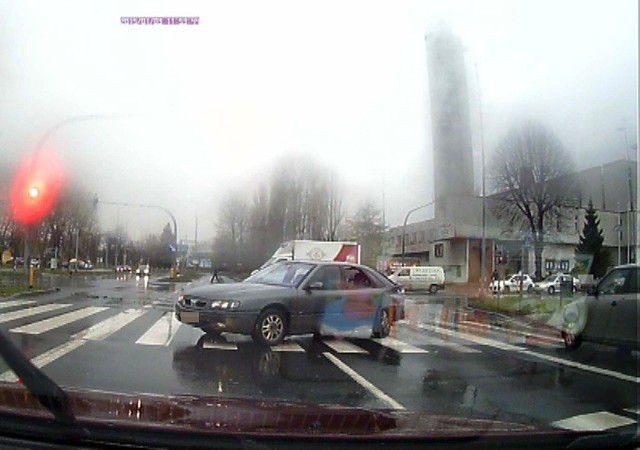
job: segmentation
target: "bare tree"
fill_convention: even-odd
[[[362,256],[361,254],[362,263],[374,268],[377,266],[377,258],[382,252],[382,245],[384,233],[386,228],[382,221],[381,215],[381,211],[376,208],[373,202],[369,200],[362,204],[354,216],[349,220],[350,234],[351,238],[361,244],[362,248]]]
[[[542,255],[547,229],[553,221],[561,220],[563,207],[573,204],[572,188],[574,184],[571,172],[572,164],[571,157],[554,134],[539,123],[530,122],[512,129],[500,143],[493,157],[493,162],[490,174],[492,184],[496,192],[494,213],[497,217],[506,221],[512,226],[528,229],[532,235],[534,246],[536,276],[540,277],[542,273]]]

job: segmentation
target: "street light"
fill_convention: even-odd
[[[173,223],[174,229],[174,241],[173,243],[175,256],[173,264],[177,270],[177,255],[178,251],[177,238],[178,234],[177,227],[177,222],[173,214],[166,208],[158,205],[142,204],[135,204],[119,202],[113,202],[100,200],[96,197],[94,201],[95,206],[99,203],[110,205],[122,206],[131,207],[138,207],[147,208],[158,209],[163,211],[169,215]]]
[[[418,210],[434,204],[436,202],[434,201],[427,203],[419,206],[407,212],[407,213],[404,219],[402,233],[402,258],[401,263],[404,268],[405,265],[405,242],[406,226],[409,216],[414,212]]]
[[[627,225],[628,229],[627,238],[627,263],[631,263],[631,246],[635,244],[636,240],[635,231],[635,219],[633,199],[632,172],[631,167],[629,164],[627,170],[627,174],[629,194],[629,212],[627,215]],[[630,163],[628,138],[626,126],[617,128],[617,131],[623,132],[625,145],[625,153],[627,161]],[[633,214],[634,224],[630,224],[630,218]]]

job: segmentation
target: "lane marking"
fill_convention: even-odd
[[[53,348],[46,352],[31,359],[31,363],[40,368],[73,351],[82,346],[91,340],[102,340],[125,326],[142,315],[146,311],[130,309],[77,333],[72,336],[72,340]],[[0,375],[0,381],[17,382],[17,376],[12,370],[8,370]]]
[[[16,306],[21,306],[28,305],[36,303],[35,301],[31,300],[12,300],[8,301],[0,302],[0,309],[4,309]]]
[[[380,339],[372,339],[372,341],[376,342],[384,346],[396,351],[400,353],[429,353],[429,351],[398,340],[388,337]]]
[[[297,342],[293,341],[287,341],[275,346],[271,347],[271,351],[278,352],[303,352],[305,351]]]
[[[636,408],[625,408],[624,411],[629,412],[633,414],[640,415],[640,407]]]
[[[43,305],[20,310],[7,313],[0,314],[0,323],[3,323],[32,316],[46,312],[48,312],[72,306],[71,304],[59,304],[53,303],[51,304]]]
[[[480,328],[492,330],[500,332],[508,336],[511,335],[519,335],[525,338],[531,338],[538,339],[543,342],[561,344],[564,342],[560,336],[548,336],[530,332],[519,330],[512,330],[487,324],[481,324],[470,321],[464,320],[459,322],[461,325],[471,328]]]
[[[640,384],[640,377],[636,377],[611,370],[584,364],[552,356],[539,353],[512,345],[462,332],[455,332],[451,330],[440,328],[424,324],[422,324],[417,327],[438,333],[442,333],[487,346],[507,351],[514,352],[578,369],[616,378],[625,381]]]
[[[227,342],[228,343],[223,343],[207,342],[205,341],[202,346],[202,347],[206,349],[210,349],[225,350],[234,351],[238,349],[236,344]]]
[[[551,423],[553,426],[574,431],[604,431],[610,429],[633,424],[637,422],[626,417],[621,416],[604,411],[599,412],[579,415]]]
[[[176,334],[182,323],[176,319],[174,313],[169,311],[164,313],[162,317],[137,340],[135,344],[157,346],[168,346]]]
[[[37,335],[68,324],[101,312],[108,309],[107,307],[87,307],[82,309],[81,309],[57,316],[28,324],[26,325],[11,329],[10,331],[13,332]]]
[[[328,340],[322,342],[335,351],[339,353],[350,354],[365,354],[369,352],[360,347],[348,341],[344,340]]]
[[[329,352],[323,352],[323,355],[333,363],[333,364],[350,377],[361,386],[367,390],[377,398],[382,401],[393,409],[400,410],[405,410],[406,408],[402,405],[386,394],[351,368]]]

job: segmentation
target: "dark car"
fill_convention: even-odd
[[[403,317],[404,296],[400,287],[368,267],[355,264],[332,262],[307,262],[295,261],[278,263],[261,270],[240,283],[216,284],[198,287],[181,295],[175,306],[176,317],[179,321],[202,329],[212,335],[228,332],[251,335],[256,342],[268,345],[277,345],[288,335],[302,334],[387,337],[394,320]]]
[[[596,286],[590,289],[587,296],[569,303],[564,310],[564,320],[562,335],[566,348],[573,349],[579,347],[583,340],[623,348],[636,349],[640,348],[638,329],[640,322],[640,311],[638,307],[640,300],[640,287],[638,281],[640,274],[640,266],[633,264],[629,264],[615,267],[604,276]]]

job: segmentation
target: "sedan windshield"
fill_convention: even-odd
[[[296,286],[302,281],[309,271],[313,269],[314,265],[303,263],[283,263],[269,266],[255,273],[243,281],[245,283],[251,283],[272,285],[292,287]]]

